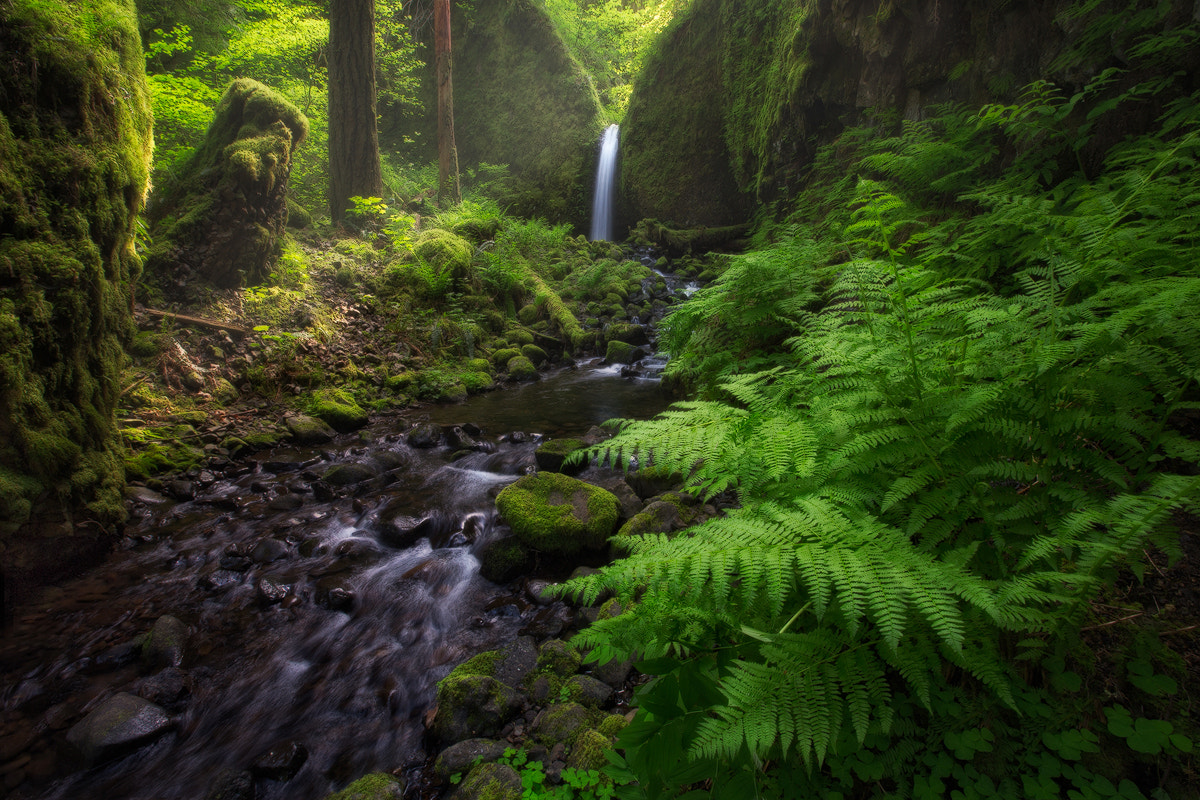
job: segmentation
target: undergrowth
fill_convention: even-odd
[[[1146,549],[1178,553],[1177,523],[1198,510],[1200,454],[1192,421],[1200,407],[1200,265],[1196,257],[1200,186],[1200,96],[1165,102],[1156,131],[1114,145],[1094,175],[1074,155],[1104,112],[1158,94],[1164,82],[1111,92],[1091,86],[1091,118],[1075,113],[1084,101],[1036,84],[1019,104],[972,111],[952,106],[887,138],[850,130],[856,162],[820,189],[825,195],[772,234],[775,244],[744,256],[667,321],[674,371],[702,388],[702,399],[678,404],[655,420],[626,424],[591,456],[681,473],[698,496],[736,495],[737,509],[680,534],[647,535],[629,541],[627,558],[567,586],[586,603],[612,591],[631,610],[584,632],[594,660],[636,654],[653,680],[637,693],[638,717],[620,736],[612,773],[625,797],[1184,797],[1194,793],[1193,728],[1165,647],[1117,655],[1118,692],[1094,693],[1080,632],[1119,571],[1142,568]]]

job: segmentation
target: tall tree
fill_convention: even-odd
[[[376,116],[375,43],[374,0],[330,0],[329,62],[329,148],[330,214],[335,223],[344,218],[351,196],[381,196],[383,192]]]
[[[439,175],[438,205],[444,207],[449,200],[461,201],[457,153],[455,144],[454,131],[452,79],[451,21],[449,0],[435,0],[435,45],[438,94],[438,129]]]

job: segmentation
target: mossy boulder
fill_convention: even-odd
[[[453,793],[449,797],[453,800],[521,800],[524,792],[520,775],[511,766],[495,763],[486,763],[475,766]]]
[[[492,355],[492,363],[497,369],[507,371],[507,366],[510,360],[521,355],[520,350],[513,348],[503,348],[495,351]]]
[[[393,775],[386,773],[372,773],[358,779],[342,790],[327,796],[324,800],[399,800],[404,796],[405,784]]]
[[[537,667],[538,671],[546,671],[562,677],[567,677],[575,673],[579,668],[582,662],[582,655],[577,648],[567,642],[556,639],[551,639],[543,643],[539,648]]]
[[[548,472],[559,472],[571,475],[577,474],[587,467],[587,460],[582,460],[569,465],[565,463],[567,456],[587,446],[581,439],[567,438],[561,439],[552,439],[545,441],[539,445],[535,452],[535,458],[538,470]]]
[[[526,344],[521,347],[521,354],[530,360],[534,365],[539,367],[547,362],[550,359],[544,349],[534,344]]]
[[[612,323],[605,329],[604,334],[607,341],[618,341],[637,346],[648,343],[648,339],[645,327],[641,325],[621,322],[623,323]]]
[[[469,242],[452,232],[443,228],[431,228],[422,232],[413,244],[413,250],[424,262],[439,272],[448,273],[456,280],[462,280],[469,275],[474,250]]]
[[[531,729],[534,736],[538,741],[548,746],[561,742],[570,747],[590,725],[593,720],[593,712],[578,703],[567,702],[549,705],[541,711],[532,724]]]
[[[8,586],[22,596],[25,587],[91,564],[115,539],[117,524],[124,519],[124,471],[114,415],[125,357],[121,345],[132,333],[129,298],[141,266],[132,246],[134,225],[146,192],[152,146],[150,101],[133,1],[0,3],[0,212],[0,444],[0,563],[4,564]]]
[[[589,728],[580,733],[575,742],[568,757],[566,766],[579,770],[599,770],[608,764],[606,753],[611,747],[611,742],[607,737],[593,729]]]
[[[602,548],[615,530],[619,516],[619,504],[617,498],[606,490],[558,473],[539,473],[523,477],[500,492],[496,499],[496,507],[519,541],[540,552],[568,554],[582,550]]]
[[[529,359],[523,356],[515,356],[509,360],[506,366],[509,377],[514,380],[519,381],[532,381],[538,379],[538,373],[537,369]]]
[[[640,357],[641,353],[640,349],[630,344],[617,340],[613,340],[608,342],[605,355],[605,359],[608,363],[615,364],[632,364]]]
[[[346,391],[335,389],[327,389],[316,393],[308,406],[312,415],[322,420],[335,430],[343,433],[352,431],[367,425],[368,415]]]
[[[507,537],[493,540],[487,544],[479,555],[480,563],[480,574],[487,579],[497,583],[502,583],[517,576],[530,561],[531,552],[528,547],[514,537]]]
[[[161,287],[169,292],[198,278],[220,289],[262,283],[279,254],[288,216],[287,191],[293,155],[308,133],[308,120],[295,106],[267,86],[245,77],[232,82],[220,100],[205,140],[185,167],[179,184],[151,209],[155,242],[146,265]]]
[[[300,444],[310,445],[321,444],[331,441],[337,432],[325,421],[315,417],[301,414],[284,418],[285,425],[295,441]]]

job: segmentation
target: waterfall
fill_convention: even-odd
[[[616,164],[619,134],[619,125],[613,124],[606,128],[602,136],[593,203],[591,231],[590,240],[612,240],[613,213],[616,173]]]

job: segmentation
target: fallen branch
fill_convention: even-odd
[[[248,336],[254,334],[253,330],[231,323],[186,315],[174,312],[151,309],[145,309],[144,313],[157,318],[170,318],[183,324],[204,327],[216,330],[221,330],[241,336]]]

